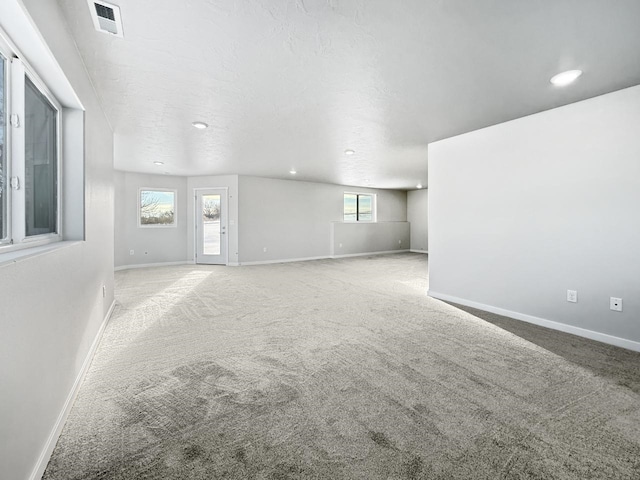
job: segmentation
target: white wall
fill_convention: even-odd
[[[114,266],[117,268],[123,265],[126,265],[129,260],[127,259],[128,253],[126,247],[127,243],[126,234],[126,224],[125,220],[129,206],[125,200],[127,196],[126,193],[126,173],[121,171],[114,170],[113,174],[114,194]]]
[[[113,144],[111,132],[84,69],[57,3],[38,0],[23,0],[34,21],[86,110],[85,167],[86,174],[85,195],[85,240],[36,256],[0,266],[0,477],[19,480],[28,478],[38,463],[39,456],[44,453],[44,463],[48,459],[44,450],[94,340],[113,301],[113,231],[114,201],[112,179]],[[15,18],[0,14],[0,24],[14,22]],[[2,7],[6,8],[11,0],[3,0]],[[106,298],[102,294],[102,285],[106,285]]]
[[[352,187],[232,175],[221,176],[175,177],[163,175],[147,175],[115,171],[114,175],[116,192],[115,211],[115,267],[186,261],[195,262],[194,223],[194,206],[195,188],[226,188],[228,192],[228,217],[229,265],[252,262],[322,257],[330,257],[332,243],[335,239],[335,255],[405,249],[409,249],[409,227],[406,223],[406,192],[366,189],[356,189],[363,192],[378,193],[378,223],[368,227],[356,225],[338,226],[337,232],[331,230],[331,222],[341,222],[343,213],[342,195],[346,191],[353,191]],[[142,229],[137,226],[137,195],[140,187],[174,188],[178,190],[178,227],[174,229]],[[374,234],[364,232],[373,229],[378,229]],[[131,248],[135,256],[128,255]]]
[[[420,252],[428,252],[428,189],[422,189],[420,190],[412,190],[407,193],[407,218],[411,225],[410,244],[410,250]]]
[[[114,176],[114,182],[116,191],[115,202],[115,268],[138,265],[180,262],[187,262],[187,214],[189,202],[187,196],[187,179],[183,177],[132,173],[115,171]],[[138,212],[139,188],[157,188],[177,190],[176,227],[138,227]],[[134,250],[134,255],[130,255],[130,250]]]
[[[227,230],[228,244],[228,265],[238,265],[238,246],[239,238],[238,215],[238,203],[239,199],[238,186],[238,175],[225,175],[223,176],[209,176],[189,177],[187,181],[188,199],[187,224],[187,255],[190,262],[195,262],[195,189],[210,188],[226,188],[228,192],[228,226]]]
[[[382,252],[404,251],[409,250],[410,238],[410,224],[406,222],[384,222],[366,223],[332,222],[331,227],[332,232],[330,255],[337,257]]]
[[[379,222],[406,222],[406,192],[402,191],[355,188],[336,185],[245,176],[239,176],[239,226],[240,234],[239,251],[241,263],[324,257],[331,256],[331,222],[341,222],[343,217],[343,193],[353,191],[377,194],[377,216]],[[366,245],[361,249],[353,250],[359,252],[366,252]]]
[[[429,148],[429,210],[430,294],[479,304],[536,322],[547,320],[559,323],[555,327],[636,349],[640,347],[640,189],[640,86],[638,86],[431,144]],[[609,310],[609,296],[623,297],[623,313]],[[578,290],[578,303],[567,303],[567,289]]]

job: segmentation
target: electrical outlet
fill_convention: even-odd
[[[400,238],[398,242],[400,244],[402,244],[402,240]]]
[[[339,243],[339,248],[342,248],[343,244],[341,243]]]
[[[130,257],[131,256],[134,255],[134,251],[132,248],[129,252]]]
[[[577,303],[578,299],[577,295],[578,295],[576,290],[567,290],[567,300],[568,302]]]
[[[265,252],[267,252],[267,247],[263,247],[263,252],[267,253]]]
[[[610,310],[615,311],[622,312],[623,310],[622,298],[612,297],[610,297]]]

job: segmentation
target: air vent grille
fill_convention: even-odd
[[[114,35],[119,37],[123,37],[123,31],[120,10],[118,6],[99,0],[87,0],[94,25],[97,31]]]
[[[111,8],[101,4],[94,4],[96,11],[97,16],[115,22],[115,19],[114,10]]]

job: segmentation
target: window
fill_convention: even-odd
[[[374,194],[344,193],[344,222],[375,222],[376,220],[375,210],[376,204],[376,199]]]
[[[176,190],[152,189],[142,188],[139,192],[138,215],[140,227],[172,227],[176,226]]]
[[[17,248],[40,245],[61,239],[60,210],[61,134],[60,105],[44,84],[19,57],[0,36],[0,252]]]
[[[58,159],[57,150],[57,121],[58,111],[37,88],[29,78],[25,76],[25,162],[24,166],[25,170],[25,203],[26,237],[57,232],[57,165]]]

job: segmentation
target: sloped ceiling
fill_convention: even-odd
[[[295,179],[352,185],[410,189],[427,182],[427,144],[431,142],[640,83],[640,0],[562,0],[158,0],[114,0],[121,8],[125,37],[121,39],[94,30],[86,0],[59,0],[116,137],[115,169],[181,175],[227,174],[233,173],[289,179],[292,167],[298,172]],[[548,83],[553,73],[578,68],[585,74],[571,87],[559,88]],[[195,119],[211,125],[202,132],[190,126]],[[345,149],[354,149],[355,155],[344,155]]]

